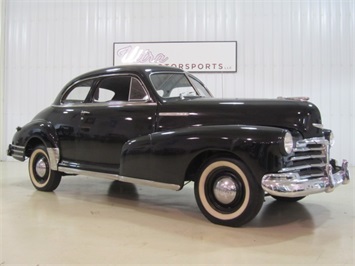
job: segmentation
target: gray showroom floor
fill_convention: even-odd
[[[252,222],[241,228],[231,228],[214,225],[206,220],[200,212],[195,202],[192,185],[189,185],[179,192],[132,185],[80,176],[63,178],[61,185],[54,193],[37,192],[32,186],[27,175],[27,163],[11,162],[1,162],[0,166],[1,182],[1,242],[0,265],[22,264],[31,265],[70,264],[188,264],[254,264],[305,264],[354,265],[354,181],[330,194],[321,194],[310,196],[298,203],[284,204],[267,197],[261,212]]]

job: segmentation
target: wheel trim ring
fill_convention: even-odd
[[[45,161],[49,162],[48,156],[41,150],[35,150],[31,156],[30,159],[30,168],[29,166],[30,173],[30,177],[35,186],[40,188],[45,187],[49,180],[50,171],[49,164],[45,164],[47,168],[47,169],[46,173],[44,177],[40,177],[36,171],[36,166],[38,162],[33,163],[36,161],[37,157],[40,156],[43,158],[39,160],[47,160]],[[39,181],[42,180],[43,180],[43,182]]]
[[[245,186],[245,184],[248,184],[248,181],[243,171],[236,165],[228,161],[218,161],[213,163],[206,168],[201,175],[198,188],[200,197],[201,203],[208,212],[211,215],[221,220],[230,220],[235,218],[241,215],[246,209],[249,202],[250,195],[250,191],[249,186]],[[218,167],[228,167],[234,170],[240,177],[244,183],[245,196],[244,199],[245,199],[238,210],[232,213],[227,214],[219,212],[213,208],[211,206],[207,198],[204,186],[201,186],[201,184],[205,184],[207,178],[212,171]]]

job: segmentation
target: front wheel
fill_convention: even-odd
[[[32,153],[29,160],[29,172],[31,181],[34,186],[37,190],[44,191],[48,191],[46,192],[52,191],[56,189],[60,183],[61,179],[61,173],[53,170],[50,167],[50,160],[45,147],[41,145],[36,147]]]
[[[257,215],[264,201],[264,192],[259,184],[255,180],[250,172],[243,163],[237,160],[229,158],[219,158],[211,160],[203,166],[198,179],[195,181],[194,190],[197,203],[201,211],[211,222],[222,225],[235,227],[240,226],[248,222]]]

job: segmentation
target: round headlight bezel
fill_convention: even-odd
[[[286,155],[290,155],[293,151],[294,147],[294,141],[292,135],[289,131],[286,131],[286,132],[283,139],[283,151]]]
[[[325,139],[328,141],[330,147],[332,147],[334,145],[335,141],[335,137],[333,131],[332,131],[328,129],[327,129],[323,131]]]
[[[331,148],[335,143],[335,137],[333,131],[331,131],[329,135],[329,144]]]

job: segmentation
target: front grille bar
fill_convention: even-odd
[[[309,169],[314,168],[322,168],[326,166],[326,164],[324,163],[318,163],[320,164],[315,164],[303,165],[299,166],[291,167],[284,168],[279,171],[279,173],[284,173],[293,171],[297,171]]]
[[[323,155],[309,155],[303,156],[293,157],[289,160],[291,161],[295,161],[306,160],[310,159],[325,158],[325,155],[321,154]]]
[[[320,172],[325,173],[327,165],[329,161],[328,154],[329,156],[329,142],[324,138],[314,138],[310,139],[305,139],[297,141],[294,150],[294,154],[285,161],[285,167],[280,170],[279,173],[298,172],[301,178],[308,177],[318,177],[322,175],[318,173]],[[307,169],[307,173],[303,172]]]
[[[320,148],[312,147],[314,148],[300,147],[299,148],[297,147],[293,149],[295,150],[294,151],[295,153],[300,152],[316,151],[323,151],[324,149],[324,147],[318,147]]]

